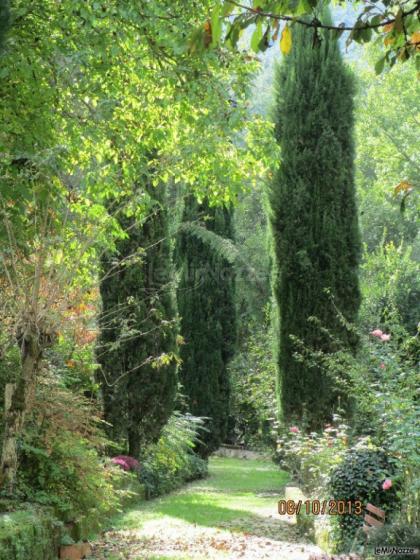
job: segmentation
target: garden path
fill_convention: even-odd
[[[214,457],[209,461],[209,477],[189,484],[178,491],[150,501],[140,503],[114,520],[114,528],[103,535],[102,540],[94,545],[94,558],[98,560],[220,560],[225,559],[258,560],[262,559],[289,560],[307,560],[311,554],[320,553],[320,549],[300,536],[292,519],[280,518],[277,512],[277,502],[283,495],[283,488],[289,476],[269,461]]]

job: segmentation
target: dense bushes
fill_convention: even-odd
[[[416,435],[420,419],[420,409],[418,401],[418,377],[415,363],[418,352],[418,337],[408,336],[401,324],[395,321],[395,315],[388,314],[387,328],[378,328],[373,315],[370,320],[372,329],[369,333],[357,332],[361,342],[359,353],[356,357],[346,352],[338,352],[328,355],[309,352],[301,358],[318,360],[328,374],[334,376],[349,393],[353,406],[348,421],[349,425],[327,426],[323,433],[305,434],[300,427],[292,426],[279,440],[278,458],[283,466],[292,472],[295,478],[312,498],[333,498],[339,500],[360,500],[364,507],[369,502],[387,511],[386,525],[400,524],[416,527],[419,520],[419,485],[420,459],[417,448]],[[353,515],[344,515],[331,518],[333,545],[337,550],[347,550],[360,539],[357,530],[361,523],[361,517]],[[381,487],[386,478],[391,481],[388,487]]]
[[[378,554],[374,554],[374,550],[376,546],[383,547],[385,542],[388,547],[399,547],[404,548],[411,547],[420,549],[420,529],[412,525],[397,522],[392,524],[386,524],[383,528],[379,528],[370,535],[367,550],[366,558],[369,560],[378,558]],[[405,554],[392,554],[392,560],[405,560],[410,557]]]
[[[360,501],[364,508],[368,502],[390,513],[398,510],[399,502],[396,486],[392,481],[398,471],[398,462],[382,449],[356,446],[346,452],[342,461],[333,471],[328,485],[333,499],[348,502]],[[347,550],[351,549],[357,530],[363,525],[363,509],[362,514],[358,514],[349,512],[339,516],[335,520],[336,529],[335,542],[337,547]],[[390,488],[386,484],[391,484]]]
[[[1,515],[1,502],[0,505],[0,560],[56,560],[58,548],[60,543],[60,525],[51,513],[44,508],[39,508],[31,507],[24,510],[11,512],[6,515]]]
[[[396,244],[391,242],[379,246],[370,253],[366,252],[364,256],[364,262],[361,268],[361,278],[364,297],[360,315],[360,322],[366,330],[372,326],[371,322],[373,318],[384,327],[395,326],[398,322],[409,334],[415,335],[417,331],[417,326],[420,316],[420,280],[418,260],[413,253],[413,247],[404,243]]]
[[[248,448],[256,449],[265,448],[274,448],[275,444],[277,408],[275,386],[276,371],[272,355],[273,338],[272,330],[267,324],[270,318],[266,316],[266,321],[263,326],[253,323],[248,324],[250,332],[241,346],[241,350],[232,361],[229,367],[230,371],[232,391],[231,396],[231,423],[228,438],[229,442],[243,444]]]
[[[315,496],[319,499],[329,497],[327,487],[329,476],[333,468],[340,464],[345,451],[348,445],[348,426],[341,422],[340,416],[335,415],[333,425],[327,424],[322,432],[313,432],[307,435],[296,426],[292,426],[288,430],[284,430],[277,441],[277,450],[275,458],[280,465],[291,473],[294,479],[308,495]]]
[[[117,479],[121,477],[121,470],[101,458],[101,452],[107,443],[102,434],[100,418],[92,414],[92,405],[83,397],[73,393],[48,376],[40,383],[32,416],[28,421],[24,439],[21,443],[21,467],[18,482],[18,494],[21,499],[53,507],[57,516],[64,521],[74,521],[88,530],[98,528],[105,515],[118,507],[120,495],[114,488]]]
[[[198,432],[203,429],[203,420],[187,414],[174,413],[165,427],[159,440],[156,444],[149,446],[143,455],[140,470],[140,481],[145,485],[147,499],[170,491],[182,485],[183,482],[192,480],[206,476],[207,472],[207,462],[194,453],[193,449],[198,439]]]

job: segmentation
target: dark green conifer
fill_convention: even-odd
[[[331,353],[341,345],[354,350],[357,340],[339,319],[338,309],[346,321],[353,322],[357,315],[360,299],[358,276],[360,245],[354,183],[353,108],[353,80],[343,62],[337,41],[329,32],[321,33],[320,41],[314,41],[314,30],[293,26],[293,47],[278,69],[276,78],[277,94],[275,119],[277,140],[281,147],[281,163],[270,190],[271,221],[276,267],[273,282],[274,295],[279,312],[278,353],[279,385],[282,412],[286,419],[307,419],[309,426],[316,427],[329,418],[337,403],[338,389],[321,368],[296,360],[294,352],[298,349],[292,337],[300,339],[307,348]],[[335,341],[322,328],[329,330]]]
[[[180,269],[180,280],[178,288],[178,306],[181,319],[181,334],[185,340],[180,352],[181,361],[180,378],[187,401],[189,410],[194,415],[208,417],[207,427],[209,431],[201,434],[202,444],[196,449],[204,458],[215,450],[226,437],[229,412],[230,386],[227,365],[234,352],[236,337],[236,324],[234,298],[234,287],[235,283],[233,266],[209,239],[205,240],[185,229],[181,233],[178,245],[177,258]],[[200,221],[208,230],[222,237],[233,239],[232,210],[225,207],[211,207],[205,202],[199,205],[193,198],[188,198],[184,213],[184,222]]]
[[[3,46],[3,42],[6,35],[7,30],[9,26],[10,18],[9,0],[0,0],[0,48]]]
[[[97,354],[102,373],[100,377],[104,403],[105,419],[112,425],[109,430],[112,439],[128,440],[129,455],[138,457],[143,445],[157,440],[174,407],[177,382],[176,348],[177,320],[171,245],[168,229],[168,209],[166,203],[165,186],[149,189],[154,202],[146,220],[138,225],[133,217],[120,218],[121,227],[127,232],[127,237],[117,243],[117,254],[105,256],[102,263],[104,276],[100,286],[103,307],[100,319],[101,334]]]
[[[10,18],[9,7],[9,0],[0,0],[0,48],[3,44],[4,38],[8,27]]]

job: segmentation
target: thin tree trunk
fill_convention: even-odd
[[[128,439],[129,455],[137,459],[138,459],[140,454],[141,448],[141,435],[140,431],[137,426],[128,426]]]
[[[14,490],[18,466],[17,441],[23,430],[26,414],[30,409],[34,399],[37,374],[39,370],[41,358],[41,350],[37,334],[31,333],[24,336],[21,343],[21,358],[22,370],[21,375],[16,384],[7,384],[5,394],[5,408],[4,431],[1,458],[0,471],[0,488],[5,487],[11,495]]]

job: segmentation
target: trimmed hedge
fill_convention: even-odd
[[[30,506],[28,509],[11,512],[0,513],[0,560],[56,560],[60,543],[62,524],[47,510]]]

